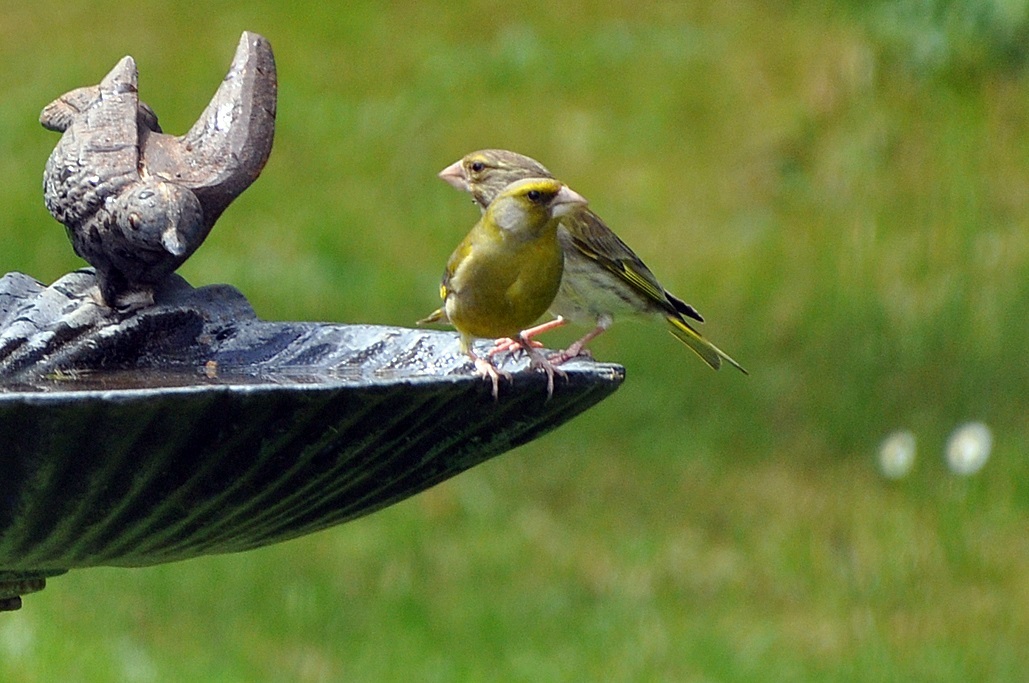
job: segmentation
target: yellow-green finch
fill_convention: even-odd
[[[592,327],[589,332],[551,360],[557,364],[579,355],[590,341],[608,329],[618,318],[657,318],[666,321],[669,331],[698,355],[712,368],[718,369],[723,359],[745,373],[745,369],[728,355],[706,339],[686,321],[686,317],[703,323],[701,315],[691,306],[666,291],[643,261],[586,205],[577,205],[561,217],[557,235],[564,257],[564,270],[559,290],[550,309],[555,319],[523,333],[523,340],[569,322]],[[439,176],[454,187],[471,193],[476,203],[485,211],[491,202],[511,184],[527,177],[554,178],[547,169],[532,158],[507,150],[487,149],[471,153],[441,171]]]
[[[450,322],[460,334],[461,350],[472,358],[478,375],[491,381],[494,399],[498,394],[499,377],[511,375],[496,368],[488,358],[476,356],[472,348],[474,338],[510,337],[530,355],[530,368],[545,370],[548,378],[548,396],[552,395],[555,366],[521,334],[548,310],[558,291],[565,260],[556,235],[559,218],[587,203],[585,199],[560,182],[550,178],[523,178],[502,188],[492,197],[480,219],[448,259],[440,290],[443,306],[419,323]]]

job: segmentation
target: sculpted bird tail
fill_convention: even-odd
[[[669,331],[678,339],[685,344],[698,355],[711,367],[716,370],[720,368],[722,358],[745,374],[750,374],[732,358],[702,336],[685,321],[673,315],[668,315],[666,318],[671,326]]]

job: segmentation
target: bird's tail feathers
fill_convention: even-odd
[[[743,367],[727,354],[706,339],[695,330],[685,321],[673,315],[668,315],[667,319],[670,325],[670,332],[693,351],[713,369],[719,369],[723,359],[745,374],[750,374]]]
[[[449,319],[443,307],[437,309],[424,319],[417,321],[416,325],[422,325],[438,323],[448,323]]]
[[[666,298],[677,311],[681,314],[697,321],[703,323],[704,319],[698,311],[694,307],[682,300],[666,291],[664,293]]]

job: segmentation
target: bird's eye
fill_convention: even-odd
[[[479,173],[483,171],[485,167],[485,163],[481,161],[475,161],[470,165],[472,172]]]
[[[537,190],[530,190],[526,195],[529,200],[534,203],[538,203],[542,196],[541,192]]]

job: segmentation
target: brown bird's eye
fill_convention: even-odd
[[[479,173],[483,171],[485,167],[485,163],[481,161],[474,161],[471,165],[471,170],[476,173]]]
[[[526,195],[528,199],[534,203],[538,203],[542,196],[540,191],[536,190],[530,190]]]

